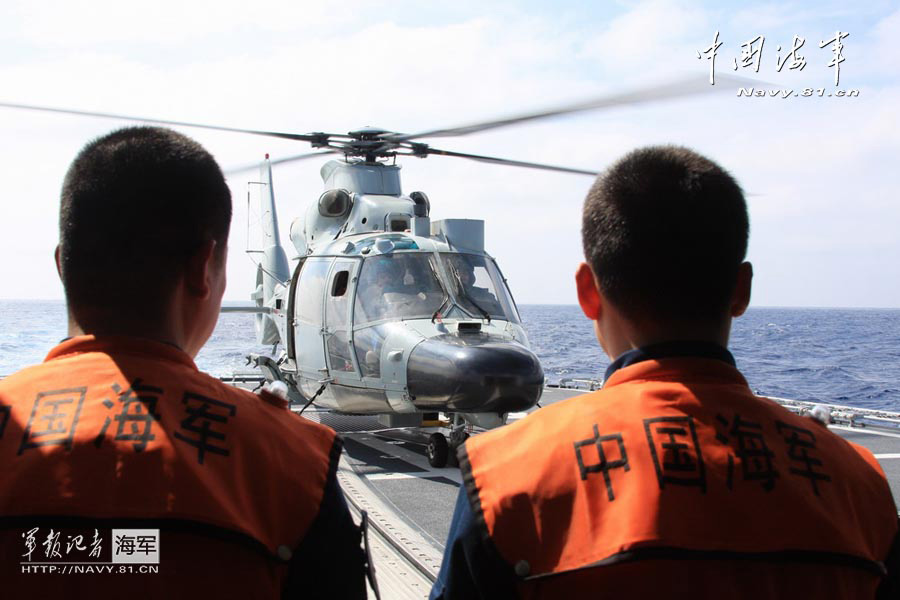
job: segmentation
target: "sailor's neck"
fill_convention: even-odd
[[[74,337],[84,335],[93,335],[98,337],[109,336],[121,336],[147,339],[167,344],[183,350],[181,340],[174,328],[168,323],[161,323],[156,320],[138,321],[114,315],[94,315],[77,321],[69,312],[68,323],[68,337]]]
[[[655,326],[647,323],[635,324],[624,319],[599,323],[595,322],[597,336],[603,349],[612,360],[632,350],[676,342],[703,342],[727,348],[730,335],[731,319],[727,318],[718,323],[684,323]]]

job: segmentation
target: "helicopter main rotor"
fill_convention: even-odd
[[[607,95],[577,103],[449,128],[430,130],[412,134],[407,134],[369,127],[343,134],[318,132],[300,134],[296,133],[249,129],[133,116],[102,112],[69,109],[18,103],[0,102],[0,107],[31,110],[71,115],[124,120],[136,122],[188,127],[255,135],[308,142],[318,151],[271,160],[272,165],[288,163],[328,154],[342,154],[347,158],[361,158],[368,163],[375,163],[380,159],[394,159],[398,156],[410,156],[422,158],[432,155],[450,156],[494,164],[594,176],[597,171],[472,154],[434,148],[426,143],[412,140],[439,137],[454,137],[571,114],[722,91],[724,86],[716,88],[709,85],[706,78],[693,77],[668,84],[637,89],[632,91]],[[720,77],[727,84],[743,84],[749,81],[738,77]],[[247,170],[251,166],[228,170],[232,173]]]

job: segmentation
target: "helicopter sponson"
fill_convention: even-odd
[[[484,221],[451,218],[430,222],[430,201],[421,191],[405,196],[400,193],[398,166],[375,163],[330,161],[321,171],[328,189],[291,228],[291,238],[299,257],[288,274],[278,252],[277,226],[265,227],[271,235],[259,268],[255,300],[266,311],[258,315],[258,342],[282,342],[284,351],[277,368],[265,370],[270,379],[282,379],[305,399],[315,397],[316,405],[342,412],[378,414],[466,413],[468,421],[487,427],[502,424],[508,412],[530,409],[540,398],[544,377],[538,358],[532,353],[511,293],[494,259],[484,251]],[[275,219],[270,170],[264,163],[261,208]]]

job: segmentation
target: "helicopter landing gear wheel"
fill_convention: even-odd
[[[427,457],[430,465],[436,468],[441,468],[446,467],[449,453],[449,445],[446,437],[440,433],[434,433],[429,437],[429,441],[426,450]]]

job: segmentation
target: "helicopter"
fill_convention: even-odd
[[[301,402],[315,400],[317,406],[345,413],[381,415],[382,424],[389,427],[418,427],[441,412],[453,420],[449,443],[441,432],[432,433],[426,451],[432,466],[445,466],[450,450],[465,438],[464,425],[488,429],[504,424],[508,413],[530,409],[541,397],[544,375],[538,358],[528,348],[528,340],[509,287],[494,259],[484,249],[484,222],[470,219],[430,220],[430,202],[425,192],[400,193],[399,166],[374,160],[371,152],[360,160],[329,161],[320,169],[326,190],[290,227],[290,237],[297,255],[291,267],[279,239],[270,161],[264,162],[257,183],[264,241],[253,294],[257,343],[283,345],[281,358],[251,355],[269,381],[283,381]],[[369,138],[385,133],[370,129],[350,133],[357,138]]]
[[[474,219],[431,220],[431,202],[423,191],[402,192],[398,157],[450,156],[495,164],[595,176],[595,171],[436,149],[420,139],[463,135],[573,113],[716,91],[697,78],[496,120],[408,134],[369,127],[342,134],[318,132],[303,134],[255,130],[2,102],[1,107],[227,131],[310,142],[315,152],[273,160],[267,155],[259,167],[259,178],[248,183],[255,190],[260,220],[261,247],[247,250],[258,257],[252,307],[223,307],[223,312],[254,312],[256,342],[282,348],[280,356],[248,355],[269,383],[281,382],[293,404],[315,405],[340,413],[377,416],[384,427],[415,428],[438,425],[449,430],[449,438],[439,431],[429,436],[426,452],[430,465],[442,468],[473,429],[491,429],[505,424],[510,413],[529,410],[539,402],[545,378],[538,357],[532,352],[512,292],[495,259],[486,250],[483,221]],[[290,261],[280,239],[272,172],[273,165],[337,154],[320,168],[325,191],[290,226],[290,239],[296,254]]]

